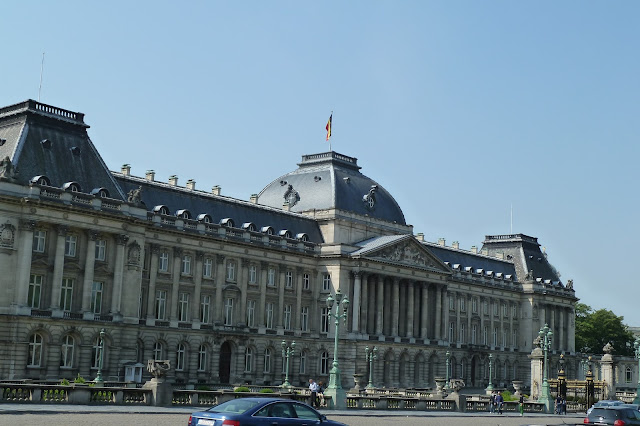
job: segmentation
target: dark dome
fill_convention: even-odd
[[[391,194],[375,181],[360,173],[356,158],[350,157],[334,152],[323,153],[303,156],[298,169],[275,180],[265,187],[258,196],[258,203],[280,209],[287,204],[292,212],[300,212],[312,210],[337,209],[351,212],[399,224],[406,225],[405,219],[401,209]]]

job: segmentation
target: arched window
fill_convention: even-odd
[[[63,338],[63,341],[61,347],[61,359],[60,366],[65,368],[69,368],[73,367],[73,363],[74,347],[75,346],[73,336],[68,335]]]
[[[191,219],[192,217],[191,213],[189,210],[185,209],[181,209],[177,211],[176,212],[176,216],[182,219]]]
[[[323,375],[327,375],[329,372],[329,355],[327,351],[323,351],[320,356],[320,374]]]
[[[28,367],[40,367],[41,365],[43,344],[43,340],[41,335],[36,333],[31,336],[29,340],[29,350],[27,364]]]
[[[625,370],[625,383],[629,384],[630,383],[632,382],[632,370],[630,366],[627,366]]]
[[[253,370],[253,350],[251,347],[247,347],[245,351],[245,372],[252,372]]]
[[[163,344],[160,342],[156,342],[154,346],[154,360],[161,360],[165,359],[164,356],[164,351]]]
[[[198,355],[198,371],[206,371],[207,369],[207,349],[205,345],[201,345],[199,346]]]
[[[270,373],[271,371],[271,358],[272,352],[270,348],[266,348],[264,354],[264,361],[263,372],[266,373]]]
[[[184,344],[180,343],[177,348],[176,370],[177,371],[183,371],[184,369],[185,361],[186,349]]]
[[[37,175],[39,176],[34,176],[30,181],[31,184],[33,184],[41,186],[52,186],[48,177],[44,175]]]
[[[306,351],[301,351],[300,354],[300,359],[299,372],[300,374],[304,374],[306,373],[307,353]]]
[[[62,186],[63,190],[73,192],[81,192],[81,188],[79,184],[76,182],[70,181],[72,182],[67,182]]]

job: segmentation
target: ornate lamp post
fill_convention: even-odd
[[[99,351],[98,370],[96,377],[94,381],[96,383],[103,383],[102,373],[104,358],[104,338],[106,333],[104,327],[100,332],[99,336],[100,336],[99,348],[98,349]]]
[[[551,348],[553,333],[546,323],[542,329],[541,327],[539,334],[541,341],[541,347],[544,353],[543,376],[543,382],[538,402],[545,404],[545,409],[547,413],[551,412],[553,405],[553,401],[550,393],[550,389],[548,381],[548,352]]]
[[[493,358],[492,354],[490,354],[488,355],[489,363],[489,383],[486,389],[485,390],[487,394],[491,394],[492,390],[493,392],[492,377],[492,358]]]
[[[285,382],[280,386],[285,387],[291,387],[291,384],[289,382],[289,364],[290,356],[294,355],[295,347],[295,341],[293,341],[289,347],[284,339],[281,344],[282,348],[282,354],[285,359]]]
[[[445,383],[444,387],[445,389],[449,389],[450,387],[450,383],[449,385],[450,379],[450,361],[451,355],[450,351],[447,351],[445,355],[446,355],[446,368]]]
[[[335,408],[346,408],[346,394],[341,386],[340,371],[338,365],[338,345],[340,320],[343,319],[346,325],[349,302],[347,298],[343,296],[339,288],[335,294],[335,300],[330,294],[326,301],[329,311],[329,317],[335,319],[334,354],[332,367],[330,371],[330,378],[328,387],[324,394],[331,396]],[[340,305],[342,305],[343,313],[340,313]],[[335,304],[335,313],[332,311]]]
[[[640,402],[640,338],[636,338],[635,342],[634,343],[635,354],[635,358],[638,359],[638,383],[636,393],[636,397],[633,401],[634,404],[639,404]]]
[[[587,359],[587,365],[588,369],[586,375],[586,407],[590,407],[594,404],[595,400],[595,394],[593,374],[592,367],[592,359],[590,355]]]
[[[377,359],[377,355],[378,349],[374,346],[371,351],[368,346],[365,349],[365,358],[369,363],[369,380],[367,385],[364,389],[375,389],[375,386],[373,384],[373,360]]]

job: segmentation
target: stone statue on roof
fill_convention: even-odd
[[[574,280],[570,279],[567,281],[566,288],[569,289],[573,289],[573,281]]]
[[[0,161],[0,180],[15,181],[15,177],[17,173],[15,166],[13,165],[9,156],[5,156],[5,158]]]
[[[141,203],[141,194],[142,188],[140,185],[137,189],[133,189],[128,192],[128,197],[127,202],[136,205],[140,205]]]

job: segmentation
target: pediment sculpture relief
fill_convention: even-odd
[[[428,267],[437,268],[436,263],[431,259],[427,255],[414,245],[410,243],[406,243],[387,248],[373,255],[375,257],[380,258],[391,262],[402,263],[414,266]]]

